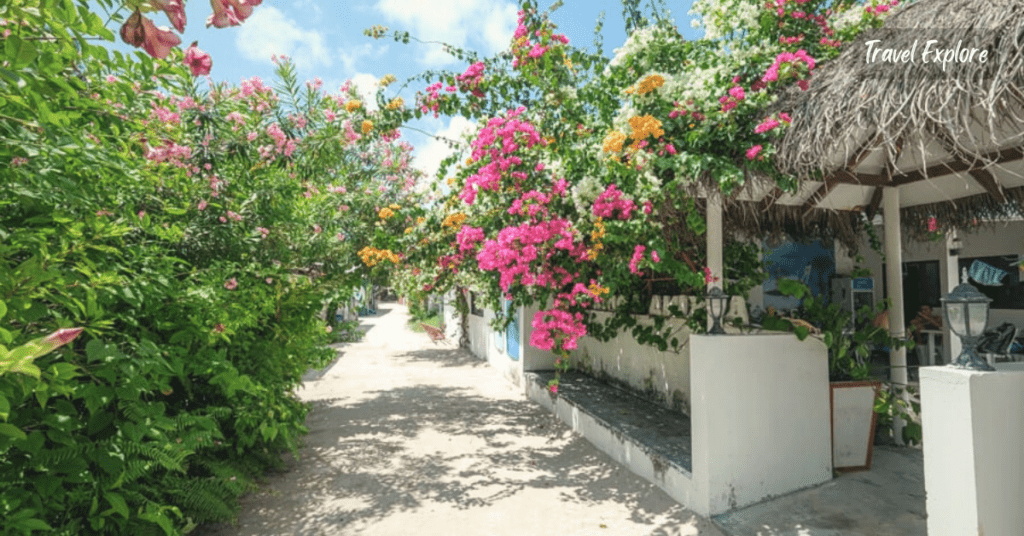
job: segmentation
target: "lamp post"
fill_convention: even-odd
[[[716,286],[711,289],[705,296],[708,306],[708,312],[711,316],[713,320],[713,324],[708,333],[718,335],[726,333],[722,326],[722,322],[730,297],[720,288]]]
[[[979,338],[985,330],[988,321],[989,305],[992,300],[980,292],[973,285],[963,282],[952,290],[949,294],[942,298],[944,316],[948,326],[962,340],[962,352],[951,365],[960,368],[987,371],[996,370],[977,354],[975,349]]]

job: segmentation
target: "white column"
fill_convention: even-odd
[[[949,254],[953,247],[960,245],[955,230],[946,235],[946,249],[940,256],[941,295],[944,296],[951,292],[960,282],[959,271],[959,255]],[[948,323],[944,320],[942,329],[943,353],[944,363],[948,364],[959,355],[961,348],[961,340],[951,332]],[[943,316],[942,311],[937,311],[938,315]]]
[[[850,276],[853,272],[855,265],[855,260],[837,238],[833,245],[835,261],[835,272],[837,276],[840,275]]]
[[[722,201],[718,191],[709,191],[706,200],[706,213],[707,225],[706,234],[707,244],[706,248],[707,264],[713,278],[718,278],[717,282],[708,283],[707,291],[714,287],[724,288],[723,284],[724,274],[723,245]],[[712,328],[713,322],[709,309],[708,320],[708,329]]]
[[[890,334],[894,339],[906,339],[906,331],[904,321],[904,313],[902,275],[902,251],[900,211],[900,197],[898,188],[888,187],[884,189],[883,202],[883,213],[887,294],[891,303],[889,314]],[[890,348],[891,381],[899,388],[906,388],[908,380],[908,374],[906,366],[906,348]],[[903,420],[897,417],[894,421],[894,436],[898,443],[902,443]],[[909,395],[903,390],[903,396],[906,401]]]
[[[1024,366],[1019,363],[1000,364],[998,372],[986,372],[945,367],[923,369],[921,376],[922,425],[927,437],[923,444],[924,473],[927,515],[927,535],[932,536],[959,536],[969,534],[992,536],[1018,536],[1024,523],[1024,511],[1019,504],[1024,491],[1024,457],[1021,452],[1024,441],[1024,414],[1019,409],[1024,392]]]

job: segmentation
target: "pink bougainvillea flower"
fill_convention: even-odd
[[[269,286],[269,284],[273,284],[273,278],[269,277],[267,277],[266,276],[265,281]]]
[[[184,54],[184,64],[189,67],[193,76],[200,76],[209,75],[212,67],[212,59],[209,54],[197,47],[197,42],[193,42]]]
[[[143,219],[146,215],[146,212],[144,211],[139,211],[137,214],[137,215],[139,219]]]
[[[651,256],[652,260],[655,264],[660,262],[660,256],[659,256],[657,251],[653,250],[652,249]]]
[[[197,206],[198,210],[203,211],[208,205],[206,201],[205,200],[201,200],[198,204]]]
[[[229,290],[234,290],[237,288],[238,284],[236,278],[231,278],[225,282],[224,287]]]
[[[753,160],[758,157],[758,153],[759,154],[763,148],[763,146],[759,144],[752,147],[746,151],[746,158],[749,160]]]
[[[257,231],[261,233],[263,239],[267,237],[269,233],[269,229],[268,229],[264,227],[257,227]]]
[[[549,391],[553,394],[557,394],[558,392],[558,384],[553,384],[548,387]]]
[[[336,235],[337,240],[342,241],[346,240],[345,239],[345,235],[344,234],[339,232]]]
[[[937,232],[938,228],[937,223],[937,218],[933,216],[928,218],[927,224],[928,228],[928,232]]]
[[[646,250],[646,246],[640,245],[636,245],[634,251],[634,252],[629,264],[630,272],[636,275],[644,275],[639,269],[639,263],[642,261],[644,253]]]
[[[323,231],[322,227],[318,224],[314,224],[313,228],[314,232],[318,234],[322,232]]]
[[[710,284],[719,281],[720,278],[713,276],[710,268],[705,266],[704,270],[705,278],[705,284]]]
[[[179,32],[184,32],[186,21],[186,15],[183,2],[180,0],[150,0],[150,5],[157,9],[163,10],[174,27]]]

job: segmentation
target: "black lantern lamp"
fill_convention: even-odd
[[[945,320],[953,333],[960,337],[962,344],[962,352],[951,365],[960,368],[987,371],[996,370],[977,354],[976,349],[978,340],[986,328],[989,314],[989,305],[992,299],[984,295],[973,286],[965,282],[952,289],[953,291],[941,299],[943,306]]]
[[[725,293],[722,289],[716,286],[711,289],[705,296],[707,303],[708,314],[713,318],[713,323],[712,327],[708,333],[718,335],[726,333],[722,326],[723,319],[731,297]]]

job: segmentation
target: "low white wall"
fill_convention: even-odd
[[[620,382],[669,408],[677,409],[688,414],[690,402],[690,362],[688,341],[690,333],[681,321],[673,320],[669,324],[674,330],[678,329],[675,335],[683,346],[676,352],[671,350],[663,352],[652,346],[638,343],[628,330],[621,332],[613,339],[603,342],[588,336],[580,340],[580,348],[571,355],[576,363],[596,377],[606,377]],[[654,323],[649,315],[638,316],[638,324],[647,325]],[[610,313],[596,312],[598,322],[610,318]]]
[[[933,536],[976,534],[988,536],[1019,536],[1024,525],[1024,509],[1020,505],[1024,490],[1024,363],[996,364],[997,372],[970,371],[948,367],[926,367],[921,369],[921,396],[924,462],[928,535]]]
[[[832,476],[827,352],[823,343],[813,339],[801,341],[791,334],[759,334],[736,336],[690,335],[692,449],[695,502],[686,506],[703,515],[714,515],[786,493],[828,481]]]

